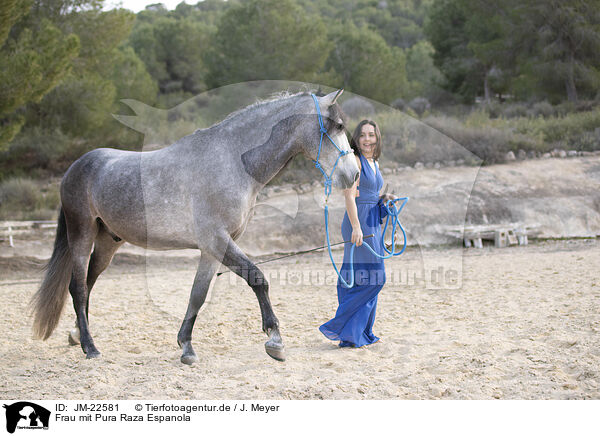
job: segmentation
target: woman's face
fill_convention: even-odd
[[[358,141],[359,148],[364,157],[368,158],[372,158],[375,150],[377,139],[374,126],[370,124],[364,124],[361,129],[361,132]]]

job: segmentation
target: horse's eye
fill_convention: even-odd
[[[342,130],[344,130],[344,125],[340,123],[338,123],[336,127],[337,127],[337,129],[341,131]]]

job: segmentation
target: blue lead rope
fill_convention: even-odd
[[[393,200],[388,200],[384,206],[388,213],[380,242],[382,247],[388,254],[383,256],[378,253],[365,241],[363,243],[374,255],[380,258],[385,259],[400,255],[405,251],[407,243],[406,233],[398,218],[399,214],[409,199],[408,197],[404,197]],[[350,283],[346,282],[340,273],[334,261],[332,253],[329,233],[328,212],[328,207],[326,203],[324,210],[327,243],[329,255],[333,266],[340,280],[346,288],[350,288],[354,286],[354,263],[353,261],[356,244],[353,242],[350,253],[350,272],[351,278]],[[391,217],[392,221],[392,249],[391,251],[385,246],[384,237]],[[396,248],[395,237],[396,226],[400,229],[403,235],[403,248],[398,252],[395,251]],[[402,202],[398,209],[394,203],[401,200]]]
[[[350,153],[352,150],[342,151],[328,134],[327,130],[324,126],[317,98],[314,94],[311,94],[316,107],[320,131],[320,138],[319,145],[315,167],[320,170],[324,178],[325,198],[325,205],[324,209],[327,245],[330,258],[335,271],[345,287],[350,288],[354,286],[354,267],[353,260],[356,243],[352,244],[350,255],[350,266],[351,280],[348,284],[341,275],[337,267],[333,258],[329,234],[328,209],[327,203],[332,187],[332,177],[340,158],[345,155]],[[386,220],[380,243],[383,248],[388,254],[384,256],[378,254],[365,240],[364,245],[376,256],[380,258],[385,259],[402,254],[405,251],[407,243],[406,233],[401,224],[398,217],[409,198],[405,197],[387,201],[384,206],[388,214]],[[340,152],[334,164],[330,176],[325,172],[319,163],[319,159],[324,136],[326,136],[336,148]],[[384,242],[384,238],[389,222],[391,216],[392,222],[392,251],[388,250]],[[399,252],[395,252],[396,245],[395,243],[396,227],[400,228],[404,238],[403,247]],[[397,208],[394,203],[402,200],[402,204]]]

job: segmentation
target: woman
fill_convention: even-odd
[[[384,183],[377,161],[381,153],[381,136],[379,128],[375,122],[370,120],[362,120],[354,131],[351,143],[360,171],[360,177],[351,188],[344,190],[346,212],[342,224],[342,235],[345,240],[352,240],[344,246],[344,258],[340,273],[347,283],[351,282],[350,267],[350,255],[352,243],[356,243],[354,254],[354,286],[347,289],[339,278],[337,284],[338,300],[339,306],[333,319],[318,328],[328,339],[340,341],[339,347],[359,347],[377,342],[379,338],[373,334],[372,329],[376,312],[377,296],[385,282],[385,270],[383,260],[370,252],[363,244],[369,244],[380,256],[386,254],[381,246],[381,225],[387,213],[383,205],[385,201],[397,198],[390,194],[378,195]],[[374,236],[364,240],[365,234]]]

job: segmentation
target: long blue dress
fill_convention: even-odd
[[[346,288],[338,277],[337,290],[339,307],[334,318],[319,327],[320,331],[329,339],[339,341],[341,347],[359,347],[376,342],[380,339],[372,333],[372,329],[375,317],[378,293],[385,283],[385,269],[383,259],[376,257],[364,246],[356,246],[354,253],[354,275],[355,283],[352,288]],[[361,167],[359,186],[359,195],[356,199],[357,211],[363,235],[373,234],[375,237],[363,239],[363,244],[368,244],[380,255],[386,254],[381,246],[381,224],[387,213],[379,197],[379,192],[383,185],[383,178],[376,164],[374,172],[367,159],[360,155]],[[344,247],[344,258],[340,273],[347,283],[351,281],[350,268],[350,257],[351,243],[346,243]],[[352,227],[346,211],[342,224],[342,235],[345,240],[350,241],[352,233]]]

